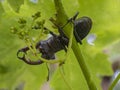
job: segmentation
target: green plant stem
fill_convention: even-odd
[[[27,39],[25,39],[25,42],[26,44],[29,48],[32,53],[35,54],[35,52],[33,48],[32,49],[33,45],[32,46],[31,48],[31,44],[32,44],[31,40]]]
[[[67,86],[68,86],[69,90],[72,90],[72,88],[69,84],[64,75],[62,68],[62,66],[60,66],[59,69],[60,74],[64,81]]]
[[[72,48],[75,55],[78,61],[80,68],[81,68],[87,83],[90,90],[97,90],[95,85],[91,78],[90,72],[86,64],[82,54],[80,48],[77,47],[79,47],[75,40],[76,39],[73,39]]]
[[[76,37],[73,37],[72,42],[72,49],[76,57],[80,67],[81,68],[86,81],[89,88],[89,90],[97,90],[95,85],[93,81],[91,79],[90,73],[88,68],[82,55],[80,48],[78,48],[79,46],[76,41],[75,38]],[[54,0],[56,10],[57,14],[57,24],[63,26],[68,19],[67,15],[66,14],[62,5],[62,4],[61,0]],[[68,24],[66,28],[65,26],[64,32],[70,39],[70,29],[71,31],[73,27],[71,26],[73,25]]]
[[[108,90],[113,90],[113,89],[117,83],[120,79],[120,72],[115,79],[111,84]]]

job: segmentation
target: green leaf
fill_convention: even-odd
[[[14,0],[7,0],[10,5],[14,11],[18,13],[22,4],[24,4],[24,0],[16,0],[18,1]]]
[[[39,90],[41,86],[45,83],[47,75],[47,68],[45,64],[37,66],[31,66],[27,65],[23,62],[17,59],[16,54],[17,50],[25,46],[25,44],[15,36],[12,35],[9,30],[12,25],[16,25],[16,23],[19,17],[23,17],[30,21],[30,18],[35,12],[40,11],[41,13],[41,17],[46,20],[45,26],[49,28],[54,31],[55,30],[51,27],[52,25],[49,19],[52,15],[53,18],[55,13],[56,13],[54,4],[53,0],[40,0],[36,3],[34,3],[29,0],[17,0],[19,1],[8,0],[8,3],[0,3],[0,42],[1,40],[0,49],[0,82],[0,89],[2,88],[14,90],[20,83],[24,83],[24,89],[27,90]],[[120,11],[119,7],[120,5],[120,1],[118,0],[86,0],[88,1],[82,0],[62,0],[63,5],[67,14],[69,17],[73,16],[78,10],[80,13],[78,17],[87,16],[91,18],[92,18],[93,24],[93,25],[92,29],[90,33],[94,33],[98,36],[95,42],[95,46],[91,46],[86,43],[86,39],[82,40],[83,44],[80,47],[86,63],[88,68],[89,68],[92,80],[94,81],[96,85],[98,90],[101,90],[101,76],[108,75],[112,75],[111,63],[108,59],[113,57],[119,53],[120,52],[116,50],[120,48],[119,47],[112,44],[113,43],[119,40],[120,32],[119,33],[120,23],[120,14],[119,16]],[[73,89],[74,90],[88,90],[88,87],[83,74],[73,53],[74,52],[70,52],[70,56],[63,66],[64,66],[63,72],[64,70],[65,74],[64,75],[68,83]],[[57,69],[50,83],[52,88],[56,90],[69,90],[63,79],[60,74],[59,70]],[[106,48],[111,51],[110,52],[107,57],[103,52]],[[64,57],[63,52],[60,51],[59,55],[61,59],[62,58]],[[11,12],[11,7],[14,11]]]
[[[72,90],[76,89],[74,90],[88,90],[89,89],[85,80],[85,78],[80,67],[79,66],[79,65],[72,51],[71,54],[65,63],[62,68],[62,70],[64,73],[63,74],[65,78],[66,81],[72,89]],[[56,89],[54,90],[71,90],[69,88],[64,81],[61,75],[60,74],[59,70],[57,71],[56,72],[53,76],[51,83],[53,83],[50,85]]]
[[[4,11],[3,6],[2,8],[2,3],[0,1],[0,20],[2,15],[3,15]]]

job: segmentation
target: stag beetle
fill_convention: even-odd
[[[77,17],[79,13],[77,12],[74,16],[67,21],[66,24],[65,24],[61,27],[60,27],[57,25],[58,30],[60,34],[58,35],[55,34],[51,31],[45,27],[44,26],[44,30],[48,30],[49,32],[52,36],[53,37],[47,38],[49,39],[43,41],[39,41],[36,45],[36,49],[38,49],[41,54],[42,52],[42,56],[40,57],[47,59],[47,60],[54,59],[55,59],[55,53],[61,50],[65,50],[66,53],[67,51],[66,47],[68,46],[69,41],[68,37],[64,34],[63,30],[66,25],[70,22],[72,22],[74,26],[74,33],[73,31],[76,41],[79,42],[81,45],[82,43],[82,41],[81,40],[85,38],[89,32],[92,26],[92,20],[88,17],[82,17],[78,19],[75,18]],[[44,62],[40,60],[34,61],[29,60],[31,59],[26,58],[27,52],[29,49],[30,48],[26,47],[24,48],[23,48],[19,50],[18,49],[17,56],[17,57],[27,63],[27,64],[34,65],[42,64]],[[19,53],[22,52],[24,53],[23,57],[21,57],[20,58]]]

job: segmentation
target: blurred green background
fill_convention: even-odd
[[[25,46],[24,42],[14,35],[10,33],[10,27],[15,25],[18,19],[18,18],[23,17],[27,19],[33,14],[38,11],[40,11],[42,15],[42,18],[46,20],[46,26],[51,29],[52,24],[49,20],[50,17],[54,16],[55,12],[54,1],[52,0],[0,0],[0,90],[40,90],[41,86],[45,83],[47,75],[47,69],[46,64],[44,64],[36,66],[32,66],[28,65],[21,61],[17,59],[16,54],[17,50]],[[120,48],[119,50],[120,42],[120,0],[62,0],[63,5],[68,16],[71,17],[77,11],[81,12],[80,13],[78,17],[86,16],[91,17],[92,21],[93,21],[93,25],[92,29],[90,33],[94,33],[97,37],[95,41],[95,45],[93,46],[89,45],[86,41],[86,39],[83,40],[83,45],[79,45],[83,53],[83,55],[85,59],[91,73],[92,78],[97,86],[98,90],[101,90],[101,84],[100,86],[101,80],[100,76],[108,75],[108,76],[113,74],[112,68],[111,67],[111,63],[112,63],[116,60],[120,60]],[[88,90],[88,87],[85,80],[81,70],[73,53],[72,50],[67,61],[64,66],[65,77],[73,89],[74,90]],[[51,87],[55,89],[52,90],[69,90],[65,84],[63,80],[58,71],[56,71],[50,83],[51,83]],[[59,52],[59,56],[62,57],[64,56],[60,54],[64,53],[63,52]]]

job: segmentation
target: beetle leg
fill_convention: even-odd
[[[44,26],[44,30],[48,30],[51,35],[55,37],[58,35],[54,34],[54,32],[53,32],[47,28],[45,27]]]
[[[53,23],[55,27],[56,27],[60,26],[55,23],[57,23],[55,19],[54,19],[52,16],[49,20]]]
[[[74,25],[74,22],[77,17],[79,13],[80,12],[76,12],[76,13],[73,17],[69,18],[65,24],[61,27],[58,25],[57,25],[55,20],[51,17],[49,20],[57,27],[60,34],[62,36],[66,37],[66,36],[63,31],[63,28],[70,22],[72,22]],[[45,28],[45,29],[49,30],[46,28]]]
[[[76,41],[80,43],[81,45],[82,43],[81,39],[75,29],[74,31],[74,35],[76,39]]]
[[[49,20],[57,27],[60,34],[62,36],[66,37],[66,36],[63,31],[62,29],[63,29],[65,25],[68,25],[66,24],[61,27],[60,26],[56,24],[56,20],[55,20],[51,17]]]
[[[76,12],[76,13],[72,18],[72,20],[75,20],[77,17],[79,13],[80,12]]]
[[[77,17],[79,13],[80,12],[76,12],[76,14],[72,17],[67,20],[67,22],[61,27],[63,28],[70,22],[74,23],[74,22]]]

